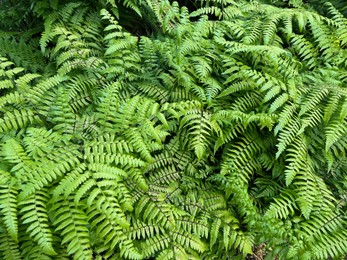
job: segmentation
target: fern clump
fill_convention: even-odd
[[[0,259],[21,259],[246,259],[261,248],[266,259],[341,259],[347,255],[346,193],[347,189],[347,76],[347,13],[340,0],[325,4],[323,10],[320,1],[204,1],[191,3],[164,0],[90,1],[5,1],[0,2],[0,124]]]

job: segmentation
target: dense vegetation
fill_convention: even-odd
[[[243,259],[253,254],[270,259],[343,259],[347,252],[347,158],[347,10],[345,1],[280,1],[212,0],[208,1],[130,0],[121,1],[1,0],[0,8],[0,259],[99,259]]]

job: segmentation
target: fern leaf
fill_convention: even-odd
[[[87,217],[84,212],[79,209],[72,203],[68,201],[60,200],[59,207],[54,214],[54,224],[57,228],[56,231],[60,231],[63,237],[62,244],[67,244],[67,251],[69,255],[73,255],[75,259],[84,259],[89,260],[93,259],[92,254],[88,229],[87,226]]]
[[[16,187],[13,186],[1,185],[0,190],[0,211],[2,216],[0,217],[2,218],[6,228],[7,232],[13,241],[18,241],[18,235],[17,202],[17,196],[18,192],[16,188]]]
[[[22,219],[22,224],[30,224],[26,231],[30,232],[30,237],[37,242],[42,251],[46,254],[51,255],[57,255],[53,247],[53,237],[49,225],[48,213],[45,206],[47,202],[47,191],[41,191],[29,197],[24,201],[20,201],[20,205],[25,205],[19,212],[23,214]]]
[[[220,218],[215,218],[217,219],[213,221],[211,231],[210,245],[210,249],[212,249],[213,246],[216,242],[217,238],[219,234],[219,229],[221,225],[221,221]]]
[[[0,255],[4,258],[2,259],[20,260],[22,259],[18,243],[14,240],[12,239],[11,235],[10,235],[5,231],[3,227],[1,227],[0,230]]]
[[[347,130],[345,121],[333,120],[331,123],[330,121],[328,126],[326,126],[326,141],[325,150],[328,151],[334,143],[336,143],[340,138],[346,134]]]
[[[23,110],[13,110],[13,112],[6,112],[3,117],[3,119],[0,119],[0,132],[6,132],[11,130],[14,129],[16,130],[20,128],[24,128],[28,125],[26,124],[31,124],[35,122],[42,123],[39,117],[32,112],[31,110],[27,109]]]

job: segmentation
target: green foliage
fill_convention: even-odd
[[[321,1],[204,1],[198,2],[158,0],[96,1],[5,1],[0,2],[0,259],[242,259],[254,253],[257,246],[262,245],[268,259],[341,259],[347,255],[347,195],[347,90],[347,24],[346,11],[340,1],[325,3],[322,10]]]

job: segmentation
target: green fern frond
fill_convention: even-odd
[[[17,202],[18,204],[17,197],[18,191],[16,187],[13,185],[1,185],[0,192],[0,211],[2,216],[1,217],[4,224],[6,228],[6,233],[10,236],[13,241],[17,242],[18,240],[18,213]],[[6,237],[5,235],[4,240]]]
[[[62,244],[67,244],[67,251],[69,255],[73,255],[74,259],[93,259],[91,247],[90,243],[89,232],[87,226],[88,223],[86,214],[69,200],[61,199],[59,204],[57,204],[51,209],[54,213],[54,226],[57,226],[56,231],[59,231],[63,237]]]
[[[294,215],[296,209],[297,211],[298,207],[295,202],[295,193],[289,189],[285,189],[287,190],[282,190],[279,196],[274,198],[274,200],[270,205],[269,209],[265,212],[265,217],[271,218],[275,217],[276,218],[284,219],[291,215]]]
[[[1,226],[0,231],[0,242],[1,240],[0,252],[1,256],[5,259],[9,259],[18,260],[22,259],[18,243],[14,240],[12,238],[7,232],[4,228],[5,227]]]
[[[34,112],[28,109],[22,110],[13,110],[12,113],[8,111],[9,112],[5,112],[3,117],[0,121],[0,132],[7,132],[13,129],[17,130],[17,129],[21,128],[25,128],[28,124],[32,124],[36,122],[40,124],[41,122],[40,118],[36,115],[35,116]]]
[[[326,127],[326,141],[325,150],[328,151],[334,143],[336,143],[341,137],[345,135],[347,130],[346,127],[346,122],[344,119],[342,122],[339,120],[338,120],[334,119],[336,120],[331,120],[331,121]]]
[[[23,214],[21,218],[23,224],[29,224],[26,232],[30,232],[30,236],[33,240],[37,242],[40,248],[45,254],[52,255],[57,255],[53,247],[53,239],[49,224],[48,212],[46,208],[47,202],[47,191],[40,191],[35,194],[29,197],[25,200],[20,202],[19,205],[22,206],[20,213]]]

